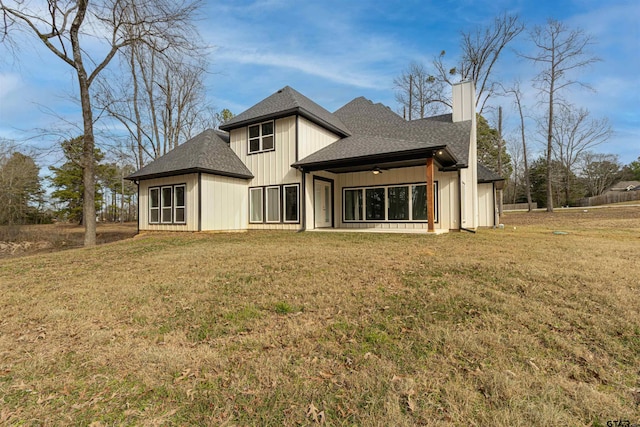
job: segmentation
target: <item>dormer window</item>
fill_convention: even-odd
[[[248,126],[249,141],[248,152],[250,154],[267,151],[271,151],[275,149],[274,138],[274,121],[269,121],[256,125]]]

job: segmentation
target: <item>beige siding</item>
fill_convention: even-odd
[[[247,184],[251,187],[255,186],[274,185],[300,182],[300,174],[294,169],[289,166],[295,162],[295,127],[296,121],[294,116],[275,120],[275,150],[267,152],[248,155],[248,131],[247,127],[237,129],[230,131],[230,145],[232,149],[255,177]]]
[[[482,227],[491,227],[495,225],[495,206],[494,197],[493,184],[489,183],[484,183],[482,184],[478,184],[479,223],[478,225]]]
[[[202,230],[246,230],[248,221],[248,188],[246,180],[207,174],[203,174],[201,179],[202,187]]]
[[[278,223],[250,224],[248,220],[248,208],[249,187],[267,186],[289,184],[300,184],[303,176],[298,170],[291,168],[291,164],[296,162],[296,120],[295,115],[275,120],[275,151],[265,152],[248,155],[248,127],[237,129],[230,131],[230,145],[233,150],[254,175],[253,179],[246,182],[243,199],[243,210],[242,214],[245,228],[256,229],[299,230],[302,224]],[[303,210],[300,210],[300,218]]]
[[[426,166],[387,170],[376,176],[369,171],[365,172],[349,173],[337,175],[328,173],[316,173],[307,175],[306,202],[307,215],[306,222],[306,227],[310,229],[314,228],[313,189],[313,176],[320,176],[334,180],[334,223],[337,228],[373,228],[390,229],[394,228],[407,229],[427,229],[427,223],[348,223],[343,222],[342,204],[343,188],[367,186],[420,183],[426,182]],[[457,194],[457,172],[442,172],[436,171],[434,178],[438,183],[438,221],[435,225],[438,230],[458,229]]]
[[[337,141],[340,137],[316,124],[311,122],[303,117],[299,117],[298,126],[299,126],[298,133],[299,140],[298,153],[298,160],[303,159],[313,153]]]
[[[473,186],[473,172],[468,168],[460,169],[462,200],[462,228],[473,229],[477,228],[477,184]]]
[[[139,226],[140,230],[170,231],[198,231],[198,174],[188,174],[178,176],[154,179],[150,180],[141,180],[139,186]],[[177,184],[186,184],[186,224],[149,224],[149,207],[148,203],[149,193],[149,188]]]

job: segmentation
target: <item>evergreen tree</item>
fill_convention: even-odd
[[[32,157],[16,152],[6,159],[0,158],[0,224],[23,224],[37,220],[38,207],[42,204],[44,193],[42,189],[39,174],[39,169]]]
[[[498,173],[498,156],[500,155],[498,147],[499,133],[496,129],[491,127],[485,118],[481,115],[477,113],[477,151],[478,161],[493,171]],[[502,167],[502,175],[505,179],[511,176],[512,171],[511,158],[506,149],[506,144],[503,140],[501,153]]]
[[[64,206],[56,213],[66,220],[82,224],[83,216],[84,190],[82,159],[83,137],[78,137],[73,139],[65,141],[61,144],[66,161],[61,167],[56,167],[52,166],[48,168],[54,174],[50,178],[51,183],[55,190],[51,193],[52,198],[58,199]],[[98,182],[94,177],[95,187],[95,198],[96,210],[98,210],[102,201],[102,196]],[[94,148],[94,155],[97,163],[101,162],[104,156],[99,148]],[[99,166],[93,170],[99,170]]]

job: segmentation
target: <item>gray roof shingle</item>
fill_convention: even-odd
[[[452,114],[411,121],[407,121],[382,104],[373,102],[360,96],[339,109],[334,113],[347,127],[351,132],[351,136],[341,139],[329,146],[295,163],[294,166],[306,166],[323,162],[333,162],[344,159],[391,154],[444,147],[454,158],[458,166],[467,166],[472,121],[452,123]]]
[[[242,113],[221,125],[220,129],[228,131],[237,128],[251,124],[292,114],[299,114],[316,123],[332,131],[341,136],[348,136],[350,133],[347,127],[341,122],[339,118],[305,96],[288,86],[285,87],[261,101]]]
[[[478,163],[477,174],[478,182],[487,182],[504,181],[504,178],[503,178],[495,172],[490,169],[481,163]]]
[[[232,177],[247,179],[253,178],[252,174],[228,145],[229,137],[225,132],[210,129],[201,133],[125,178],[132,180],[151,179],[166,176],[172,176],[196,172],[203,172]]]

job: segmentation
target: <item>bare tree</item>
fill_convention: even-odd
[[[0,9],[2,13],[2,42],[17,44],[11,33],[15,30],[28,33],[40,40],[46,48],[74,70],[78,85],[83,118],[83,149],[82,160],[84,187],[85,191],[83,210],[85,233],[84,246],[94,246],[96,242],[95,172],[94,148],[95,144],[91,85],[122,48],[137,43],[143,43],[160,50],[176,45],[190,45],[195,36],[191,21],[198,2],[174,2],[170,0],[104,0],[92,2],[88,0],[48,0],[46,11],[28,2],[0,0]],[[104,49],[103,54],[94,59],[86,47],[96,40],[102,40]]]
[[[585,152],[582,157],[581,164],[581,177],[585,184],[589,196],[597,196],[601,194],[618,180],[621,173],[622,168],[617,155],[589,152]]]
[[[570,29],[557,20],[549,19],[546,25],[535,27],[531,33],[530,38],[535,47],[534,55],[520,54],[524,58],[529,59],[543,68],[535,78],[534,84],[546,97],[547,112],[546,121],[546,127],[547,195],[547,212],[553,212],[553,193],[551,175],[551,168],[554,132],[555,107],[561,103],[560,96],[561,91],[570,86],[576,85],[587,86],[573,77],[571,73],[600,60],[587,51],[593,43],[592,38],[579,29]]]
[[[605,142],[612,134],[612,128],[607,119],[594,119],[589,117],[589,110],[581,108],[577,110],[574,106],[561,105],[553,123],[553,137],[552,152],[555,159],[562,165],[565,172],[564,186],[565,204],[570,205],[571,177],[576,174],[575,167],[587,151]]]
[[[469,32],[461,31],[461,56],[457,61],[457,66],[445,63],[446,52],[442,51],[433,60],[429,69],[422,64],[413,62],[394,81],[396,92],[396,99],[405,110],[423,117],[427,113],[439,113],[450,109],[452,105],[449,88],[457,81],[472,80],[476,87],[476,104],[479,108],[478,113],[482,113],[490,97],[494,95],[496,88],[493,76],[496,65],[505,47],[520,34],[524,31],[524,25],[516,15],[505,14],[495,18],[492,24],[485,27],[479,27]]]
[[[406,70],[404,70],[400,76],[394,79],[394,86],[396,90],[395,100],[402,106],[404,115],[406,119],[411,120],[415,118],[423,118],[441,111],[443,104],[433,101],[439,98],[441,93],[445,92],[446,84],[442,82],[437,82],[434,77],[430,75],[424,64],[416,62],[411,62]]]
[[[190,52],[159,52],[136,44],[122,51],[125,78],[120,79],[119,85],[113,85],[108,82],[100,87],[99,101],[109,114],[123,124],[128,131],[138,167],[142,167],[147,159],[155,159],[177,146],[181,140],[188,139],[205,128],[214,127],[215,113],[205,98],[204,76],[207,71],[207,63],[202,56],[204,45]],[[197,58],[189,57],[193,53],[199,54]]]
[[[518,110],[520,122],[520,133],[522,153],[522,157],[524,169],[525,187],[529,213],[532,209],[531,187],[529,169],[527,155],[527,148],[525,126],[525,119],[522,102],[522,94],[519,83],[517,81],[511,88],[502,88],[506,94],[511,94],[514,98],[514,102]]]
[[[517,202],[517,198],[519,194],[519,187],[523,186],[521,181],[524,174],[522,166],[522,147],[520,143],[517,139],[509,138],[506,142],[507,151],[511,159],[512,171],[510,178],[507,183],[507,187],[505,191],[505,199],[509,200],[509,203],[515,204]]]

